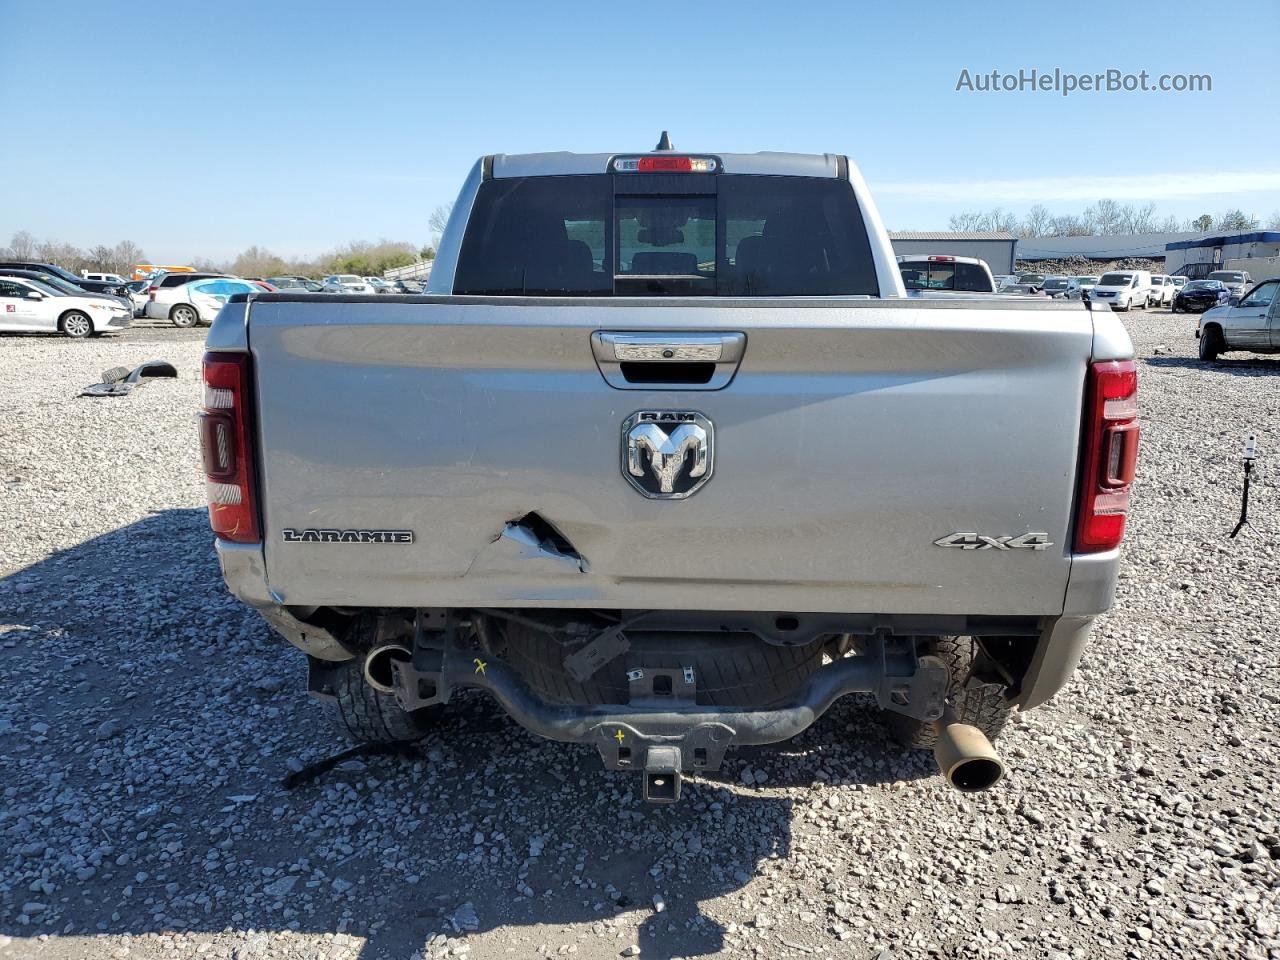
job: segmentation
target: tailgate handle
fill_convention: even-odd
[[[740,332],[716,333],[609,332],[597,331],[592,334],[592,351],[601,373],[610,385],[620,389],[651,389],[657,387],[704,390],[717,390],[727,385],[735,374],[745,350],[746,336]]]

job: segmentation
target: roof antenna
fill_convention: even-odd
[[[674,147],[672,144],[667,131],[663,130],[658,145],[654,148],[657,151],[673,151]]]

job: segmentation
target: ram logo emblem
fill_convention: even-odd
[[[700,489],[711,476],[713,461],[713,424],[700,413],[684,411],[639,411],[623,423],[623,473],[634,487],[646,497],[657,499],[684,499]]]

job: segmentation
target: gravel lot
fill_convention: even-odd
[[[51,337],[0,339],[0,957],[388,957],[682,956],[839,957],[1280,957],[1280,590],[1280,358],[1234,356],[1212,369],[1195,360],[1194,317],[1138,313],[1125,317],[1139,349],[1144,430],[1138,489],[1116,610],[1102,623],[1076,681],[1052,705],[1017,719],[1001,742],[1013,774],[999,789],[975,799],[949,790],[924,758],[887,746],[867,704],[850,699],[782,750],[739,751],[716,777],[689,779],[680,805],[652,809],[638,799],[639,778],[604,772],[590,749],[539,742],[475,696],[460,706],[414,761],[378,757],[352,763],[291,793],[277,785],[286,772],[343,746],[304,691],[303,660],[225,592],[209,545],[193,423],[202,333],[147,326],[84,344]],[[176,363],[181,379],[154,382],[125,399],[75,399],[104,369],[155,358]],[[1238,514],[1241,437],[1258,435],[1252,522],[1235,542],[1226,538]]]

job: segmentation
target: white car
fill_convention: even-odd
[[[172,301],[168,315],[173,325],[184,328],[191,327],[201,323],[210,325],[224,304],[235,294],[254,294],[263,292],[263,288],[249,281],[235,278],[206,278],[173,288]]]
[[[81,277],[87,280],[125,285],[129,282],[117,274],[113,273],[105,273],[82,270]]]
[[[1087,296],[1098,282],[1101,277],[1092,275],[1070,276],[1064,295],[1064,299],[1080,299]]]
[[[1175,297],[1177,291],[1180,291],[1189,281],[1189,277],[1181,275],[1174,275],[1169,278],[1175,288]]]
[[[1161,306],[1167,306],[1171,304],[1176,291],[1168,275],[1152,274],[1151,280],[1152,284],[1152,293],[1148,305]]]
[[[102,298],[65,294],[38,281],[9,277],[0,277],[0,332],[60,332],[77,339],[127,327],[132,319],[131,310],[120,302]]]
[[[394,292],[390,283],[380,277],[367,276],[362,279],[373,288],[374,292],[381,294],[389,294]]]
[[[362,277],[355,275],[334,275],[323,278],[323,292],[330,293],[365,294],[371,294],[375,292],[374,288]]]
[[[1095,303],[1106,305],[1117,311],[1127,311],[1135,307],[1146,308],[1151,305],[1153,294],[1151,276],[1148,271],[1137,270],[1111,271],[1101,276],[1090,294],[1090,300]]]

